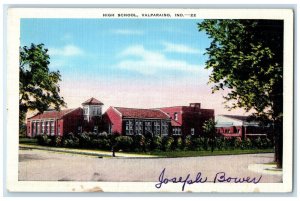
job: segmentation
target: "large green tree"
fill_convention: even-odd
[[[30,110],[42,112],[52,107],[59,110],[61,106],[65,106],[64,98],[59,95],[60,89],[58,82],[62,79],[59,71],[54,71],[52,72],[49,70],[50,58],[48,54],[48,50],[44,48],[44,44],[31,44],[30,48],[26,46],[20,48],[19,69],[19,112],[20,110],[19,121],[20,125],[24,124],[26,113]]]
[[[213,84],[212,92],[219,90],[226,90],[229,92],[224,97],[227,109],[243,108],[247,111],[255,111],[254,116],[269,120],[272,124],[273,133],[275,141],[275,157],[278,167],[282,167],[282,137],[283,133],[282,129],[283,99],[283,20],[239,20],[226,19],[222,20],[205,20],[198,24],[199,31],[205,31],[211,40],[210,46],[205,50],[209,58],[206,62],[206,68],[213,70],[209,78],[209,83]]]

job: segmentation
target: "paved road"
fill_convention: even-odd
[[[132,181],[150,181],[154,182],[158,181],[159,176],[165,167],[165,178],[177,177],[181,176],[186,177],[187,174],[191,174],[191,178],[195,178],[198,172],[201,172],[203,176],[208,177],[208,181],[212,181],[215,177],[216,173],[221,172],[226,172],[226,176],[237,177],[260,177],[262,174],[261,182],[282,182],[282,175],[263,174],[248,170],[248,165],[251,164],[272,162],[273,154],[256,154],[224,156],[191,157],[183,158],[154,158],[142,159],[120,158],[99,158],[91,156],[75,155],[64,153],[59,153],[40,150],[19,150],[19,180],[36,181]]]

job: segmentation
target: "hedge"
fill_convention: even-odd
[[[77,134],[70,133],[62,137],[58,136],[49,136],[45,134],[37,136],[37,142],[41,145],[61,147],[80,148],[110,150],[113,148],[117,151],[120,150],[125,151],[138,152],[161,151],[167,151],[190,150],[194,151],[211,150],[226,150],[243,149],[241,150],[250,149],[262,149],[273,148],[273,142],[267,138],[261,138],[249,139],[249,138],[242,140],[238,138],[230,138],[218,137],[212,138],[189,136],[184,138],[181,136],[147,136],[141,135],[123,136],[104,134],[86,133],[85,132]]]

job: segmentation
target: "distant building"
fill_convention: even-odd
[[[190,105],[188,106],[178,106],[168,107],[158,108],[162,111],[166,113],[170,117],[171,121],[172,130],[171,133],[173,135],[185,135],[183,136],[192,135],[200,135],[200,137],[203,133],[203,129],[202,126],[205,121],[210,119],[214,119],[214,110],[212,109],[202,109],[200,103],[190,103]]]
[[[72,132],[76,133],[84,131],[90,132],[88,131],[98,131],[101,124],[102,107],[103,103],[94,98],[91,98],[83,103],[82,104],[83,108],[67,109],[59,111],[52,110],[46,111],[43,113],[35,115],[27,119],[27,136],[32,137],[36,137],[34,136],[44,134],[51,135],[57,135],[61,136],[64,134]]]
[[[218,115],[215,120],[216,122],[216,127],[217,133],[225,137],[229,138],[234,137],[243,138],[262,137],[266,137],[269,127],[264,127],[260,126],[259,122],[255,121],[246,121],[248,120],[248,116],[231,115]]]
[[[153,135],[164,136],[169,134],[171,120],[167,114],[158,109],[139,109],[135,108],[113,107],[111,106],[105,113],[103,116],[103,119],[108,128],[108,132],[113,134],[128,135],[138,135],[140,134],[145,135],[150,134],[148,135]]]
[[[130,135],[136,135],[140,134],[147,135],[157,135],[161,136],[174,135],[202,135],[203,132],[202,127],[204,122],[210,119],[214,119],[214,109],[200,109],[200,103],[191,103],[190,106],[179,106],[150,109],[127,108],[121,107],[111,107],[102,115],[102,109],[103,103],[95,98],[91,98],[82,103],[82,108],[68,109],[59,111],[51,110],[34,116],[27,119],[27,136],[32,137],[43,134],[54,135],[59,135],[61,136],[68,133],[94,132],[98,133],[99,132],[106,131],[111,134]]]

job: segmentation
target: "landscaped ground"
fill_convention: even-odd
[[[208,181],[212,181],[217,172],[226,172],[226,175],[233,177],[260,177],[261,173],[248,170],[248,166],[252,164],[269,163],[273,161],[273,153],[253,154],[211,156],[176,158],[99,158],[95,156],[87,156],[75,154],[51,152],[43,150],[27,149],[19,151],[19,180],[42,181],[147,181],[158,182],[159,175],[165,167],[165,177],[177,177],[181,176],[185,177],[189,173],[193,179],[199,171],[203,175],[208,177]],[[282,182],[282,175],[262,174],[261,182]]]
[[[143,153],[145,152],[116,152],[116,156],[124,156],[124,154],[133,155],[131,156],[136,156],[140,155],[142,157],[152,156],[163,157],[189,157],[204,156],[227,155],[247,154],[266,153],[272,153],[274,149],[254,149],[246,150],[236,149],[232,150],[228,149],[229,150],[214,150],[212,153],[211,150],[205,151],[204,150],[200,151],[154,151]],[[111,156],[112,154],[111,152],[106,150],[90,149],[82,148],[84,149],[76,148],[66,148],[58,147],[60,148],[54,147],[42,146],[38,145],[36,139],[25,138],[21,138],[20,141],[20,145],[25,147],[27,146],[31,146],[35,148],[45,149],[49,149],[53,150],[57,149],[58,151],[75,152],[84,154],[86,153],[90,155],[97,155],[97,153],[101,156]]]

